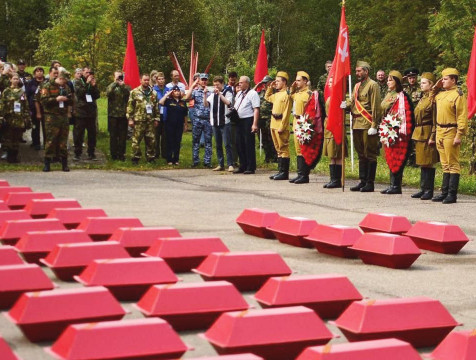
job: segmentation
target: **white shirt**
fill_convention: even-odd
[[[210,110],[210,122],[212,126],[213,124],[213,111],[214,97],[215,93],[213,92],[208,96],[207,100]],[[224,96],[229,102],[230,100],[230,106],[233,100],[233,95],[231,90],[227,90]],[[230,111],[228,105],[224,104],[225,105],[225,124],[231,123],[230,122],[230,118],[226,116],[227,115],[228,115]],[[221,101],[221,98],[219,98],[219,101]]]
[[[239,91],[236,96],[234,106],[237,110],[240,118],[249,118],[254,116],[254,109],[260,107],[260,99],[258,93],[252,89],[248,89],[244,98],[242,100],[243,95],[243,91]]]

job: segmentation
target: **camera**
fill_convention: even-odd
[[[89,74],[90,75],[95,75],[95,72],[91,70]]]
[[[121,75],[117,77],[117,80],[122,81],[124,81],[124,77],[125,76]]]

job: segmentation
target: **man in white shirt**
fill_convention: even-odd
[[[180,89],[182,93],[182,95],[184,95],[186,91],[185,84],[184,84],[178,80],[180,80],[180,75],[178,71],[177,70],[173,70],[170,74],[171,78],[172,81],[166,85],[166,92],[169,92],[174,86],[178,86]]]
[[[240,161],[240,167],[233,173],[254,174],[256,169],[255,135],[258,131],[258,127],[260,100],[258,93],[254,90],[250,88],[250,79],[246,76],[241,76],[239,80],[240,90],[236,95],[234,107],[237,111],[239,119],[237,126],[237,148]]]

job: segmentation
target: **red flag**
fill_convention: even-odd
[[[264,77],[268,74],[268,66],[267,53],[265,43],[265,32],[263,29],[262,32],[259,50],[255,69],[254,80],[255,84],[257,84],[262,81]]]
[[[140,76],[138,63],[134,43],[131,23],[128,23],[127,45],[126,50],[123,66],[123,71],[125,74],[124,79],[124,83],[128,85],[133,89],[140,85]]]
[[[471,58],[467,75],[468,100],[468,119],[472,118],[476,113],[476,26],[475,28],[475,34],[474,34]]]
[[[331,88],[329,85],[329,79],[334,77],[335,69],[335,58],[334,61],[333,60],[332,65],[327,77],[326,82],[324,89],[324,100],[327,101],[331,94]]]
[[[337,43],[334,61],[334,73],[331,91],[331,97],[329,109],[327,129],[332,132],[334,138],[337,144],[341,144],[342,142],[344,121],[343,111],[340,107],[341,102],[345,99],[346,83],[347,76],[350,75],[350,55],[349,46],[348,29],[345,18],[345,6],[342,7],[339,35]]]

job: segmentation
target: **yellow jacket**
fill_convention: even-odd
[[[459,139],[466,134],[468,129],[467,114],[467,102],[466,97],[456,86],[448,90],[440,92],[436,97],[437,115],[437,124],[441,125],[456,124],[457,126],[457,132],[455,138]]]
[[[287,93],[287,89],[285,88],[273,94],[273,89],[270,85],[266,91],[265,96],[265,100],[273,104],[272,111],[271,121],[270,125],[270,129],[277,130],[281,132],[289,129],[289,120],[291,109],[291,96]]]
[[[309,100],[309,99],[312,94],[308,87],[306,87],[296,92],[291,94],[291,97],[294,103],[294,115],[301,116],[304,114],[304,110],[305,106]]]

